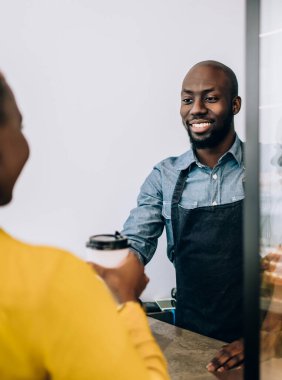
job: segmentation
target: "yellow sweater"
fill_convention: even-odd
[[[145,315],[140,306],[132,301],[119,311],[106,286],[87,264],[67,252],[53,248],[28,245],[14,239],[0,229],[0,380],[15,380],[24,379],[33,380],[50,378],[56,380],[137,380],[141,379],[162,380],[169,378],[164,358],[151,334]]]

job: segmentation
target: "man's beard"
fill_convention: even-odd
[[[224,126],[218,129],[213,129],[210,134],[206,137],[200,138],[194,137],[190,130],[189,126],[185,126],[188,133],[190,140],[193,149],[202,149],[213,148],[219,145],[226,137],[232,128],[233,126],[233,114],[229,114],[231,115],[228,115],[224,122]]]

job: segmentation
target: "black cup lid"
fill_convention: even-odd
[[[88,243],[87,241],[86,246],[93,249],[102,250],[114,250],[128,248],[129,246],[127,237],[123,236],[122,236],[117,230],[115,234],[104,234],[94,235],[90,237]]]

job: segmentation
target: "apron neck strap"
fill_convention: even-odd
[[[190,167],[188,167],[188,168],[181,171],[178,177],[174,190],[172,198],[172,204],[178,204],[181,198],[185,185],[186,180],[188,176],[189,170],[190,172]]]

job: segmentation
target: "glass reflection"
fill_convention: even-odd
[[[261,309],[261,380],[274,380],[281,378],[282,370],[282,96],[280,88],[282,81],[282,56],[279,52],[282,42],[282,2],[277,0],[261,0],[261,24],[260,47],[261,52],[260,73],[260,155],[260,197],[261,219]]]

